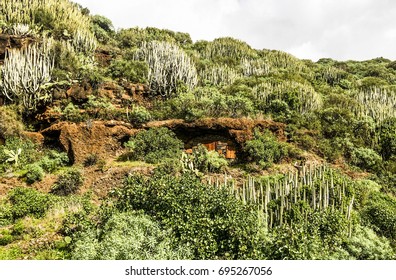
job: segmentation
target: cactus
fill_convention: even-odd
[[[362,90],[358,90],[352,91],[352,94],[360,106],[354,108],[355,113],[358,117],[362,118],[367,117],[371,117],[377,125],[383,122],[386,118],[396,117],[396,88],[389,86],[383,86],[381,87],[373,87],[366,89]]]
[[[277,179],[273,181],[266,178],[256,178],[249,176],[239,185],[230,185],[220,182],[218,177],[215,184],[210,179],[206,179],[208,184],[232,188],[230,192],[238,198],[245,204],[251,203],[255,205],[263,212],[269,228],[286,223],[285,213],[291,210],[294,205],[299,205],[299,202],[309,202],[311,211],[327,211],[331,204],[332,208],[338,207],[350,220],[353,207],[354,197],[348,198],[345,191],[346,184],[345,180],[336,184],[334,181],[334,174],[333,170],[324,165],[320,166],[309,166],[308,172],[305,168],[302,173],[290,173],[284,174],[282,178]],[[268,206],[271,201],[278,202],[269,207]],[[348,204],[344,204],[344,200],[349,200]],[[308,213],[304,212],[307,218]],[[305,208],[301,210],[307,211]]]
[[[45,40],[41,45],[37,44],[31,45],[26,48],[19,50],[9,50],[6,54],[4,64],[1,70],[2,74],[2,94],[12,101],[17,102],[21,102],[27,110],[36,110],[38,104],[50,101],[52,97],[44,87],[51,81],[51,74],[54,64],[54,58],[51,52],[51,40]]]
[[[199,72],[199,76],[201,81],[201,84],[206,84],[204,83],[209,82],[213,85],[218,86],[231,85],[234,81],[242,76],[235,70],[226,65],[217,64],[205,68],[203,69]]]
[[[253,93],[257,99],[263,101],[268,105],[274,100],[277,99],[283,100],[287,99],[291,92],[297,94],[299,102],[296,106],[295,110],[302,114],[310,112],[321,108],[323,103],[321,95],[316,92],[313,87],[307,84],[302,84],[297,82],[291,81],[282,81],[280,82],[265,82],[258,85],[253,88]]]
[[[72,34],[78,30],[84,32],[90,32],[91,21],[89,17],[83,14],[78,6],[70,1],[66,0],[20,0],[16,1],[4,0],[0,0],[0,19],[11,25],[14,24],[22,24],[34,27],[42,28],[41,23],[41,18],[43,14],[51,16],[51,25],[53,29],[60,33],[67,31],[68,34]]]
[[[198,81],[196,68],[189,56],[180,48],[174,43],[153,41],[149,42],[143,42],[139,49],[135,55],[135,59],[147,62],[149,66],[148,78],[151,90],[165,97],[171,97],[175,95],[181,82],[182,82],[190,89],[194,88],[197,84]]]
[[[265,60],[261,59],[249,59],[245,58],[241,60],[241,65],[242,71],[244,76],[262,76],[267,75],[270,73],[270,69],[271,69],[269,65]]]

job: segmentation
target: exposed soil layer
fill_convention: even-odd
[[[120,121],[92,121],[80,123],[60,122],[40,132],[44,138],[43,142],[48,146],[57,147],[67,152],[72,163],[83,163],[89,155],[95,154],[101,158],[116,157],[122,152],[122,144],[126,142],[130,137],[142,129],[146,129],[156,127],[166,127],[173,131],[187,145],[191,145],[200,139],[204,142],[206,138],[211,141],[216,139],[221,140],[228,140],[235,144],[237,151],[244,142],[252,138],[253,134],[254,128],[269,129],[282,141],[286,140],[284,133],[285,124],[275,122],[268,120],[260,120],[221,118],[218,119],[208,118],[190,122],[186,122],[182,120],[172,120],[151,122],[147,124],[142,128],[138,129],[127,123]]]

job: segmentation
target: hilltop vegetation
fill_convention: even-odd
[[[256,50],[238,39],[228,38],[193,42],[188,34],[150,27],[115,30],[110,20],[67,0],[32,0],[14,1],[0,0],[0,259],[396,259],[396,62],[381,57],[366,61],[340,61],[324,58],[316,62],[300,59],[279,50]],[[233,148],[220,154],[209,146],[213,143],[224,143]]]

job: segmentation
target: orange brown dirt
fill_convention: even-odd
[[[46,143],[57,143],[63,150],[67,152],[72,163],[83,163],[89,155],[96,155],[102,159],[106,159],[110,157],[116,157],[122,148],[122,144],[138,131],[137,129],[133,129],[131,125],[120,121],[87,121],[89,122],[77,123],[61,122],[41,131]]]

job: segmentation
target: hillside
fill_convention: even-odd
[[[192,41],[189,34],[154,28],[134,28],[114,30],[111,21],[67,0],[32,0],[12,1],[0,0],[0,259],[396,259],[396,61],[380,58],[364,61],[337,61],[326,57],[318,61],[302,60],[279,50],[253,49],[246,43],[234,38],[219,38],[212,41]]]

